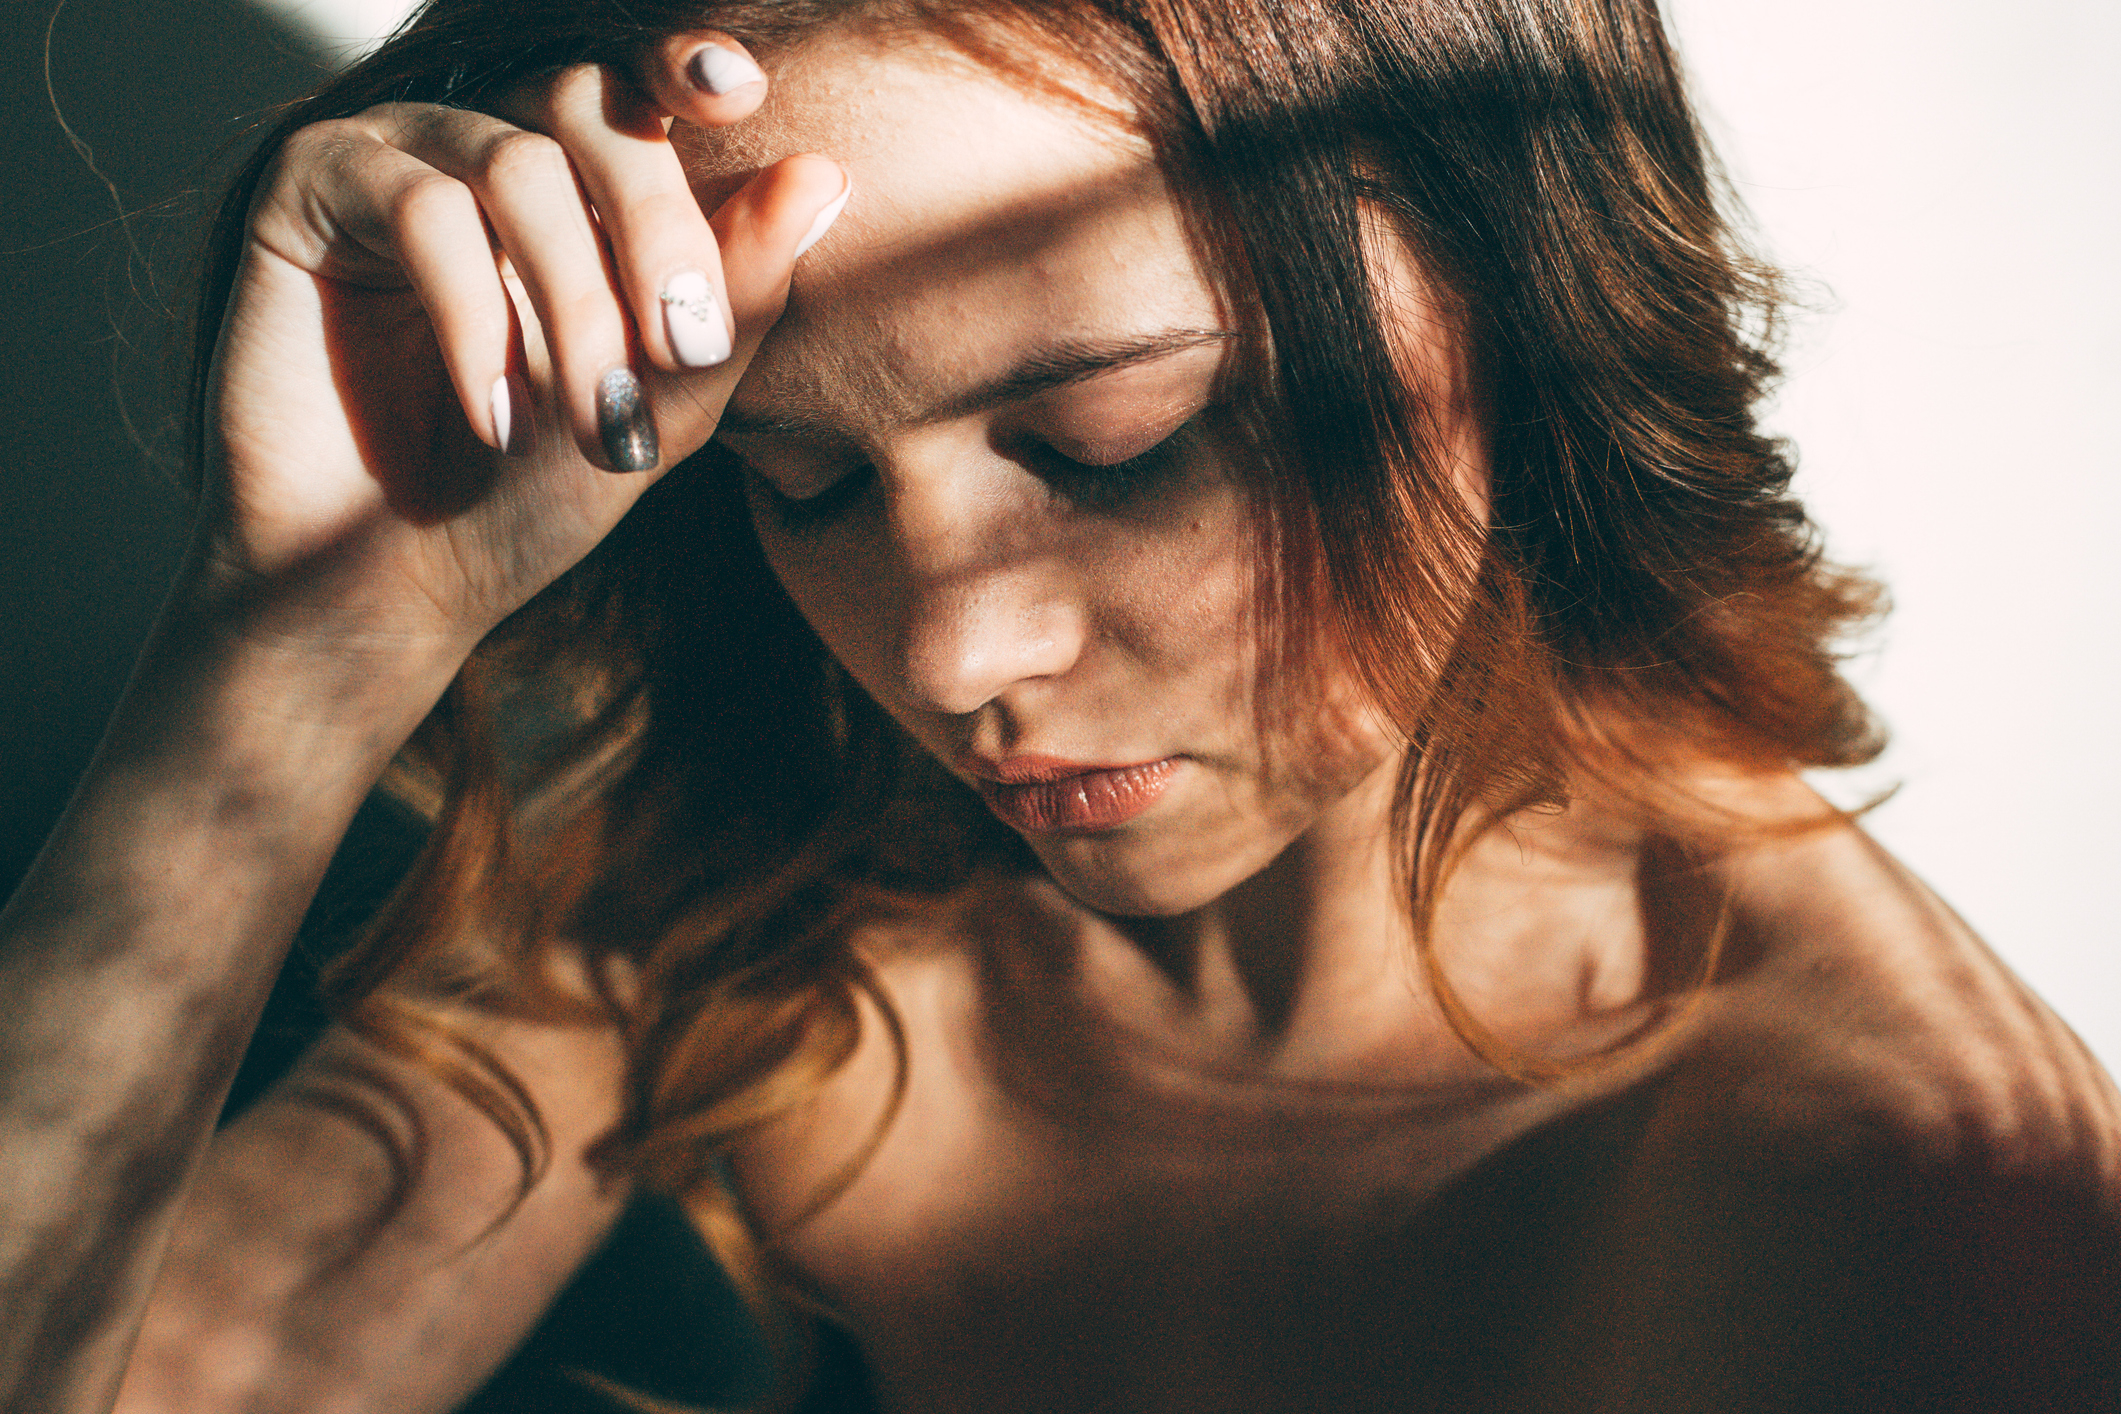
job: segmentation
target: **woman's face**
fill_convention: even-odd
[[[1265,743],[1257,730],[1250,613],[1255,588],[1246,491],[1216,446],[1218,375],[1235,342],[1146,142],[1087,111],[1012,84],[936,41],[878,41],[826,31],[779,64],[767,108],[736,131],[686,140],[706,200],[729,174],[798,150],[830,154],[852,173],[853,198],[828,238],[800,264],[790,305],[740,384],[716,438],[751,469],[753,513],[767,557],[814,630],[877,701],[1026,838],[1060,884],[1086,905],[1119,914],[1174,914],[1210,903],[1326,819],[1356,809],[1354,788],[1391,762],[1386,742],[1324,684],[1302,692],[1303,741]]]

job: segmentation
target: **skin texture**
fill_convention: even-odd
[[[1176,209],[1144,144],[1109,119],[1028,96],[937,43],[898,40],[878,64],[859,35],[814,38],[784,64],[773,101],[731,140],[701,141],[695,162],[709,191],[717,169],[797,146],[834,151],[863,194],[805,272],[716,435],[755,470],[755,517],[770,559],[798,605],[838,657],[915,738],[969,782],[979,763],[1025,754],[1109,765],[1179,759],[1170,787],[1146,817],[1112,831],[1031,833],[1028,841],[1064,892],[1102,913],[1160,918],[1165,939],[1243,934],[1257,917],[1282,951],[1295,918],[1309,939],[1362,936],[1372,964],[1403,939],[1379,841],[1380,802],[1397,753],[1332,683],[1303,692],[1313,730],[1297,741],[1258,741],[1253,716],[1251,526],[1242,478],[1214,436],[1229,339],[1201,340],[1231,328],[1183,237]],[[1030,396],[995,402],[978,396],[1072,348],[1112,350],[1164,342],[1176,351]],[[1120,462],[1178,432],[1170,466],[1118,484],[1065,462]],[[1433,382],[1448,388],[1452,349],[1413,320],[1411,350]],[[836,508],[831,521],[790,529],[776,503],[815,497]],[[1481,478],[1478,430],[1455,429],[1469,481]],[[1222,903],[1279,858],[1277,884]],[[1338,956],[1318,959],[1321,980],[1347,971]]]
[[[352,804],[479,634],[592,545],[653,477],[607,471],[594,393],[634,335],[665,468],[714,434],[751,465],[762,544],[799,607],[866,688],[955,771],[1021,752],[1106,764],[1177,759],[1157,804],[1118,830],[1033,835],[1049,877],[971,897],[947,927],[859,939],[906,1028],[909,1091],[874,1158],[835,1203],[798,1225],[817,1188],[886,1115],[895,1058],[880,1022],[812,1107],[757,1134],[732,1165],[744,1202],[796,1278],[846,1318],[893,1410],[2090,1409],[2111,1385],[2121,1137],[2113,1089],[2064,1029],[1927,892],[1847,825],[1710,852],[1647,833],[1593,796],[1483,840],[1440,902],[1439,950],[1465,1000],[1504,1039],[1544,1055],[1588,1054],[1660,1015],[1722,923],[1725,964],[1664,1043],[1540,1089],[1508,1082],[1466,1050],[1412,970],[1383,824],[1394,752],[1333,680],[1314,684],[1303,736],[1262,742],[1253,727],[1245,495],[1213,432],[1225,314],[1199,274],[1147,150],[1107,120],[1015,88],[927,41],[826,32],[776,60],[769,87],[704,98],[682,78],[707,36],[678,36],[614,102],[614,75],[571,70],[500,118],[391,107],[298,138],[260,204],[218,375],[219,459],[199,553],[96,776],[8,920],[5,983],[51,1019],[0,1059],[16,1089],[1,1150],[46,1165],[35,1231],[67,1239],[7,1268],[14,1311],[49,1312],[107,1293],[64,1359],[16,1352],[10,1408],[103,1408],[179,1195],[131,1176],[142,1158],[186,1172],[241,1034]],[[553,1122],[554,1168],[505,1222],[507,1146],[445,1088],[404,1077],[437,1151],[403,1208],[375,1227],[389,1172],[325,1094],[378,1057],[336,1033],[206,1159],[120,1400],[124,1409],[448,1409],[508,1350],[625,1196],[591,1179],[581,1152],[616,1112],[612,1036],[474,1021]],[[1435,392],[1477,507],[1483,445],[1437,294],[1382,240],[1416,385]],[[727,365],[684,370],[659,330],[659,289],[679,270],[707,271],[734,320]],[[994,388],[1060,339],[1097,350],[1176,330],[1187,347],[1033,394]],[[1069,464],[1133,456],[1208,408],[1166,468],[1118,497]],[[132,994],[134,1049],[88,1054],[83,1015]],[[1761,819],[1816,809],[1799,782],[1720,783]],[[851,178],[845,214],[789,279],[796,242]],[[489,390],[506,376],[520,433],[499,458]],[[784,502],[822,496],[838,513],[801,527]],[[67,1105],[148,1130],[67,1128]],[[612,243],[608,275],[569,166]]]
[[[702,124],[734,122],[755,109],[765,85],[714,96],[680,87],[683,61],[708,41],[695,34],[651,58],[643,89],[603,70],[574,70],[521,97],[519,126],[481,115],[398,107],[308,129],[286,146],[258,198],[214,370],[206,492],[193,552],[75,801],[0,918],[0,982],[23,1018],[0,1042],[0,1409],[46,1411],[107,1409],[237,1058],[323,869],[360,800],[485,631],[589,549],[654,478],[602,468],[596,385],[630,358],[656,406],[666,467],[698,445],[782,304],[796,247],[846,179],[830,160],[797,156],[759,173],[706,219],[664,134],[673,112]],[[190,1309],[154,1329],[141,1368],[179,1369],[205,1351],[236,1349],[253,1382],[218,1394],[226,1408],[316,1408],[379,1397],[391,1408],[446,1408],[504,1351],[609,1219],[612,1198],[580,1182],[582,1144],[609,1119],[608,1092],[572,1127],[537,1225],[560,1255],[480,1306],[464,1304],[455,1278],[419,1284],[379,1253],[449,1269],[503,1210],[467,1160],[412,1196],[400,1242],[362,1245],[363,1261],[335,1262],[390,1191],[378,1165],[345,1167],[346,1183],[304,1184],[290,1154],[346,1154],[344,1106],[317,1105],[308,1062],[284,1093],[227,1138],[197,1192],[191,1221],[246,1235],[246,1242],[180,1242],[164,1305]],[[708,271],[735,327],[734,355],[718,368],[682,369],[659,333],[629,356],[628,318],[656,315],[664,282],[683,271]],[[391,1309],[418,1359],[384,1339],[339,1347],[314,1337],[340,1302]],[[429,1128],[483,1153],[499,1144],[456,1102],[430,1092],[416,1110]],[[244,1211],[256,1179],[219,1180],[245,1170],[284,1178],[286,1211],[260,1222]],[[518,392],[508,457],[497,455],[491,390],[504,375]],[[585,201],[601,194],[623,275],[613,289]],[[593,1075],[609,1037],[580,1035],[570,1073]],[[207,1408],[182,1384],[139,1396],[185,1409]],[[496,1054],[526,1061],[541,1043],[500,1035]]]
[[[799,52],[743,143],[832,150],[867,195],[803,274],[718,434],[756,469],[755,512],[771,562],[824,641],[912,735],[969,780],[973,761],[1022,752],[1100,763],[1182,758],[1167,795],[1117,831],[1029,837],[1052,883],[970,904],[955,937],[876,937],[870,951],[907,1028],[911,1087],[878,1152],[839,1201],[781,1237],[794,1271],[861,1336],[883,1404],[910,1409],[1751,1408],[2000,1400],[2027,1369],[2034,1398],[2070,1399],[2112,1373],[2095,1317],[2114,1234],[2114,1097],[2072,1040],[1931,897],[1850,828],[1703,859],[1587,801],[1563,817],[1521,821],[1474,853],[1445,902],[1441,946],[1480,1017],[1540,1053],[1587,1051],[1641,1023],[1684,979],[1728,898],[1735,945],[1725,972],[1666,1050],[1541,1090],[1500,1083],[1467,1053],[1413,977],[1384,835],[1391,749],[1323,683],[1315,737],[1259,742],[1246,644],[1245,500],[1213,449],[1135,499],[1104,506],[1042,471],[1037,443],[1082,459],[1145,444],[1215,396],[1213,349],[1193,350],[1011,404],[966,403],[1056,338],[1118,343],[1159,330],[1225,328],[1146,155],[1097,124],[1025,96],[936,48],[897,47],[881,65],[825,38]],[[885,1115],[892,1049],[881,1029],[811,1112],[756,1138],[735,1168],[749,1210],[777,1233]],[[1456,414],[1447,428],[1477,498],[1482,437],[1452,385],[1448,329],[1404,262],[1395,268],[1410,367]],[[2047,1332],[2014,1316],[1993,1272],[2023,1258],[2065,1290],[2074,1316]],[[1818,810],[1795,781],[1752,783],[1747,811],[1772,820]],[[1996,1296],[1875,1323],[1953,1275]],[[2046,1177],[1987,1199],[1997,1149]],[[791,531],[782,502],[824,496],[833,518]]]

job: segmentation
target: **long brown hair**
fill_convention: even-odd
[[[1742,251],[1653,0],[432,0],[392,41],[287,115],[279,132],[395,99],[477,105],[524,76],[576,61],[625,64],[668,33],[711,22],[769,55],[813,26],[850,19],[933,28],[998,64],[1026,65],[1023,35],[1045,54],[1095,55],[1170,170],[1204,259],[1248,333],[1245,430],[1263,473],[1262,623],[1279,681],[1302,676],[1323,644],[1338,644],[1410,748],[1395,806],[1420,944],[1448,1012],[1472,1045],[1520,1074],[1541,1068],[1491,1037],[1454,997],[1427,941],[1430,910],[1456,853],[1485,825],[1597,779],[1655,813],[1677,811],[1668,769],[1682,759],[1759,772],[1856,764],[1877,751],[1874,725],[1836,670],[1835,644],[1878,603],[1869,583],[1824,564],[1782,448],[1757,428],[1754,409],[1774,375],[1775,279]],[[422,860],[329,984],[338,1014],[376,1038],[444,1069],[516,1139],[532,1172],[542,1143],[534,1109],[499,1068],[449,1043],[451,1006],[580,1007],[621,1024],[633,1058],[625,1116],[602,1150],[606,1161],[682,1196],[739,1279],[757,1276],[756,1249],[714,1177],[715,1157],[749,1127],[804,1100],[853,1049],[867,975],[846,940],[854,919],[925,908],[984,875],[1032,868],[1020,846],[909,742],[824,651],[765,566],[735,479],[710,448],[657,486],[601,547],[491,636],[405,752],[399,782],[436,820]],[[1402,377],[1363,242],[1380,216],[1404,239],[1447,300],[1490,439],[1492,482],[1484,520],[1465,510],[1421,392]],[[210,249],[193,404],[203,409],[205,368],[268,147],[228,199]],[[571,1001],[533,981],[558,940],[588,957],[596,995]]]

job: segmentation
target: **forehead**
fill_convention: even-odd
[[[706,201],[766,162],[799,152],[823,152],[849,169],[855,193],[828,239],[798,266],[789,306],[746,375],[738,401],[883,424],[910,418],[1055,341],[1099,342],[1172,327],[1214,327],[1216,307],[1149,144],[1114,115],[1119,101],[1084,74],[1057,75],[1095,101],[1096,108],[994,71],[934,37],[829,30],[772,62],[774,89],[760,114],[727,132],[686,134],[680,145]]]

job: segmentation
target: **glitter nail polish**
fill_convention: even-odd
[[[653,469],[660,459],[657,431],[638,379],[630,369],[622,366],[609,371],[599,383],[596,398],[599,436],[613,471],[636,472]]]

